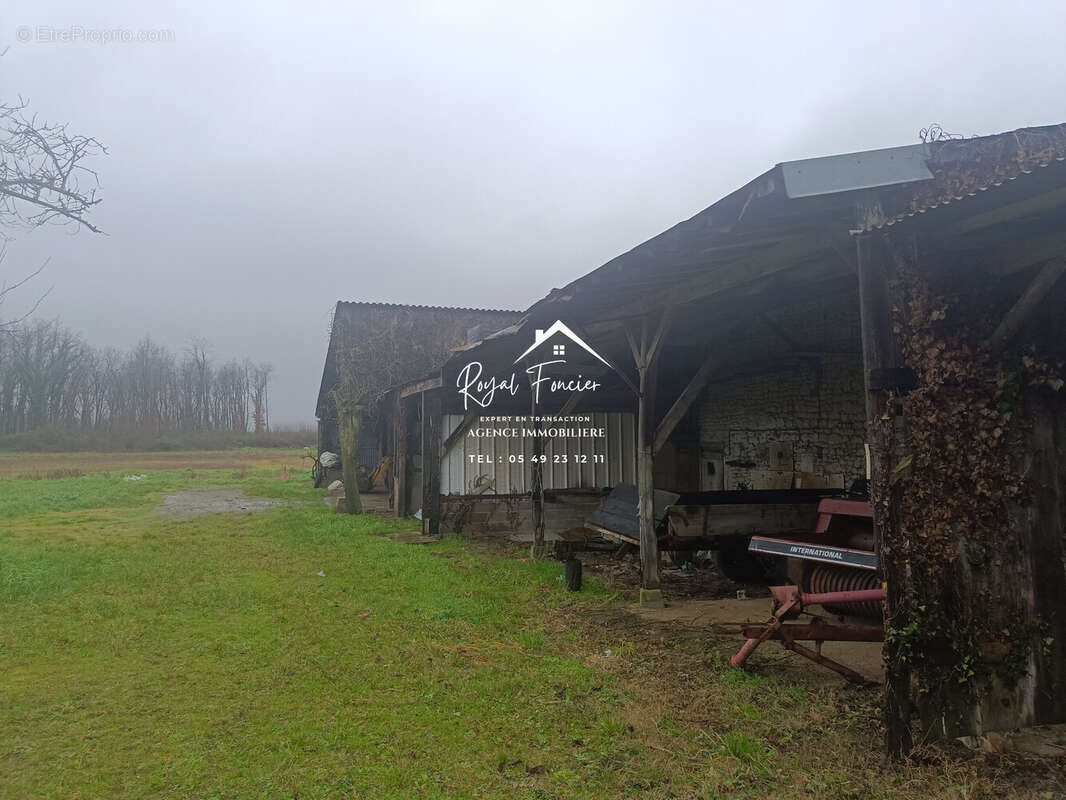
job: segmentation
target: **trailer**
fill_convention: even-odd
[[[770,489],[677,493],[655,490],[654,515],[660,551],[678,552],[708,550],[715,551],[719,568],[731,580],[744,583],[755,583],[783,579],[784,571],[780,562],[749,548],[754,537],[800,537],[818,526],[820,504],[841,494],[837,489]],[[621,483],[614,488],[585,526],[609,540],[639,547],[636,486]]]

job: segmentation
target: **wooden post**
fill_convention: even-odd
[[[438,391],[426,391],[421,394],[422,402],[422,531],[424,535],[435,536],[440,534],[440,447],[441,399]]]
[[[894,336],[888,280],[889,261],[882,235],[865,234],[856,238],[867,427],[871,464],[870,490],[874,521],[875,543],[882,578],[887,585],[885,625],[892,626],[898,615],[905,612],[904,603],[908,557],[898,532],[899,497],[885,478],[893,462],[892,442],[896,439],[886,427],[894,422],[882,419],[889,392],[870,380],[873,373],[902,366],[902,358]],[[886,682],[884,707],[885,745],[889,753],[899,757],[912,749],[910,684],[911,674],[905,653],[888,641],[884,648]]]
[[[539,413],[536,401],[536,392],[531,382],[531,414],[533,418],[533,431],[534,429],[530,492],[533,528],[533,542],[531,546],[531,558],[536,559],[542,558],[545,553],[545,545],[544,538],[545,530],[543,476],[543,464],[541,460],[544,454],[544,443],[541,434],[541,424],[538,418]]]
[[[638,374],[637,399],[637,469],[638,519],[642,581],[640,604],[649,607],[663,607],[660,579],[659,555],[654,513],[654,469],[655,413],[654,408],[657,360],[662,342],[670,323],[672,308],[668,307],[663,312],[656,331],[649,341],[647,319],[642,320],[639,344],[628,328],[625,333],[631,348]]]
[[[654,405],[655,361],[639,369],[638,443],[637,462],[638,488],[638,516],[640,540],[640,556],[642,576],[642,586],[640,594],[641,605],[659,607],[663,605],[661,590],[658,546],[654,516]]]
[[[395,391],[392,404],[393,422],[393,460],[392,464],[393,476],[393,512],[398,519],[406,516],[408,512],[407,503],[407,423],[406,404],[399,391]]]

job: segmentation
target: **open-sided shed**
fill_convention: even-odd
[[[472,359],[507,361],[561,321],[601,356],[622,381],[608,392],[554,397],[543,413],[615,415],[619,442],[606,469],[563,471],[563,488],[610,486],[632,473],[636,491],[644,603],[661,603],[654,492],[845,487],[870,475],[878,558],[887,587],[888,745],[897,752],[909,748],[911,711],[918,710],[926,735],[949,736],[1066,718],[1066,579],[1062,534],[1066,516],[1066,314],[1066,282],[1066,129],[1061,125],[964,140],[946,139],[896,148],[781,163],[698,214],[532,304],[516,324],[450,355],[439,371],[395,389],[396,452],[417,447],[425,466],[419,491],[427,530],[439,530],[451,490],[475,492],[482,477],[450,463],[457,434],[478,420],[479,410],[457,407],[457,371]],[[534,525],[543,528],[545,471],[507,468],[491,477],[513,497],[528,496]],[[532,413],[532,408],[504,405],[493,412]]]
[[[873,453],[872,489],[881,569],[889,587],[886,634],[889,669],[889,746],[906,750],[914,697],[927,734],[945,736],[1066,718],[1066,573],[1063,568],[1066,408],[1063,391],[1065,263],[1066,133],[1062,125],[965,140],[934,141],[906,147],[780,164],[699,214],[546,297],[525,313],[533,325],[563,318],[617,364],[627,364],[637,389],[639,517],[645,601],[659,600],[658,556],[651,497],[669,458],[683,471],[678,454],[694,437],[700,449],[699,480],[754,485],[772,480],[849,482],[862,474],[866,442]]]

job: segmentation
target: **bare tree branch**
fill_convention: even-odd
[[[27,103],[20,98],[17,104],[0,104],[0,227],[17,226],[36,227],[52,222],[83,226],[94,232],[102,232],[86,218],[92,208],[100,202],[97,192],[99,186],[98,175],[84,164],[85,160],[108,151],[96,138],[69,133],[65,124],[48,123],[26,113]]]
[[[10,285],[0,278],[0,309],[9,294],[23,286],[42,273],[49,263],[47,258],[37,269]],[[6,320],[0,315],[0,334],[10,331],[33,314],[51,291],[51,286],[37,298],[28,311],[16,319]],[[0,265],[1,267],[7,255],[6,247],[0,242]]]

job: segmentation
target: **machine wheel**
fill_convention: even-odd
[[[726,577],[737,583],[758,583],[772,585],[784,582],[785,573],[783,560],[753,554],[748,551],[750,536],[732,536],[720,540],[717,552],[717,563],[720,570]]]

